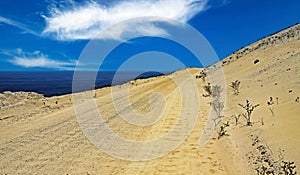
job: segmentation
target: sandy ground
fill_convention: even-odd
[[[226,135],[218,139],[218,133],[214,134],[212,139],[203,147],[199,147],[199,138],[203,133],[211,107],[211,97],[203,97],[204,91],[202,87],[210,81],[194,78],[202,70],[197,68],[178,71],[170,75],[141,80],[137,80],[112,88],[104,88],[91,92],[96,94],[91,97],[98,107],[94,109],[87,103],[88,99],[83,99],[79,104],[89,116],[93,110],[98,110],[107,125],[115,131],[120,137],[137,141],[146,141],[162,137],[170,131],[180,120],[181,115],[193,115],[189,113],[181,114],[183,108],[190,106],[197,114],[197,119],[191,132],[180,146],[162,157],[147,161],[134,161],[122,160],[111,156],[100,150],[89,141],[80,128],[75,114],[72,95],[47,98],[35,93],[12,93],[8,92],[0,94],[0,174],[206,174],[257,174],[265,169],[277,173],[281,171],[282,161],[293,162],[297,166],[294,170],[299,172],[300,162],[300,103],[296,101],[300,94],[300,29],[299,25],[259,41],[231,55],[218,64],[223,69],[226,81],[226,103],[222,120],[218,126],[218,132],[223,124],[228,122],[226,129]],[[153,117],[160,106],[164,107],[162,118],[153,125],[142,127],[126,123],[119,115],[112,103],[112,90],[120,90],[129,88],[129,96],[121,93],[117,97],[124,116],[131,111],[127,109],[132,107],[135,112],[144,115],[154,110]],[[252,126],[246,126],[246,120],[241,116],[236,124],[235,117],[245,112],[238,104],[245,104],[246,98],[253,104],[259,104],[252,114]],[[158,106],[151,108],[149,101],[152,93],[158,93],[165,98],[164,106],[154,99]],[[234,96],[229,84],[236,80],[241,81],[240,93]],[[195,95],[189,88],[194,88],[194,82],[199,96]],[[270,105],[266,104],[271,96],[275,102]],[[79,95],[88,97],[90,92],[79,93]],[[212,66],[205,70],[215,74]],[[176,141],[177,135],[167,138]],[[179,126],[179,131],[187,126],[183,124]],[[195,105],[198,98],[200,102],[199,107]],[[154,148],[144,148],[151,152]],[[165,145],[161,145],[158,149],[163,149]],[[128,96],[130,103],[125,102]],[[258,64],[254,64],[255,60],[259,60]],[[178,87],[183,87],[182,93]],[[192,76],[194,81],[189,81]]]

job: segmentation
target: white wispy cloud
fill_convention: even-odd
[[[32,34],[38,36],[40,35],[40,33],[30,29],[24,24],[14,20],[0,16],[0,23],[5,23],[5,24],[13,26],[18,28],[22,30],[26,33]]]
[[[37,68],[35,67],[44,68],[49,68],[63,70],[73,70],[76,65],[78,62],[74,60],[64,61],[57,60],[48,58],[48,56],[44,54],[39,51],[29,52],[25,52],[21,49],[17,49],[13,51],[6,51],[1,53],[4,54],[14,58],[9,59],[8,61],[13,64],[19,66],[27,68]]]
[[[104,6],[94,1],[90,1],[82,5],[77,5],[73,2],[73,7],[68,9],[64,8],[51,7],[49,16],[43,16],[46,22],[46,26],[43,32],[44,35],[54,36],[56,39],[63,40],[91,39],[101,32],[102,32],[109,27],[120,22],[131,19],[150,16],[155,17],[169,18],[183,22],[187,22],[198,13],[207,9],[206,7],[208,0],[126,0],[122,0],[114,3],[109,6]],[[107,32],[99,37],[103,39],[121,39],[126,33],[131,32],[148,35],[164,35],[168,33],[165,30],[154,24],[153,21],[142,21],[132,22],[124,24],[117,29]]]

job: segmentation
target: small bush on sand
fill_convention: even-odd
[[[205,97],[206,97],[210,96],[215,98],[219,98],[221,95],[222,90],[223,90],[221,86],[219,85],[214,85],[212,86],[209,82],[208,85],[203,86],[203,89],[208,93],[203,95]]]
[[[219,85],[213,85],[212,88],[212,92],[211,96],[216,98],[220,98],[221,94],[221,93],[223,90],[221,86]]]
[[[244,106],[243,104],[239,104],[239,106],[240,106],[246,110],[246,113],[244,114],[242,114],[245,118],[247,121],[247,126],[251,126],[252,125],[251,120],[251,116],[255,108],[256,108],[260,105],[259,104],[253,105],[248,101],[250,100],[246,100],[246,104]]]
[[[220,100],[219,98],[215,98],[211,104],[213,108],[213,109],[217,115],[218,118],[221,118],[222,116],[221,114],[223,110],[224,106],[224,102],[220,101]]]
[[[242,83],[238,80],[237,80],[233,82],[232,81],[230,87],[233,89],[234,93],[234,95],[238,95],[239,93],[240,83]]]
[[[229,134],[227,134],[227,132],[226,128],[229,127],[229,123],[227,120],[227,123],[223,123],[223,124],[220,128],[219,132],[218,133],[218,139],[219,139],[224,136],[229,136]]]
[[[211,96],[212,92],[212,88],[209,82],[208,85],[204,85],[203,88],[207,94],[202,95],[205,97]]]
[[[214,120],[214,121],[216,127],[222,117],[222,112],[224,108],[224,102],[220,99],[222,90],[221,86],[217,85],[214,86],[212,86],[212,91],[211,95],[213,98],[213,102],[212,100],[211,105],[217,116],[216,117]]]

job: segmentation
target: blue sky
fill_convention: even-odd
[[[172,19],[189,24],[203,34],[213,47],[220,59],[256,40],[294,24],[300,22],[300,0],[294,0],[219,0],[126,0],[96,0],[92,1],[74,0],[1,0],[0,5],[0,71],[42,71],[73,70],[76,64],[81,64],[78,60],[82,51],[88,42],[101,32],[115,24],[133,18],[148,16],[155,16]],[[180,46],[156,37],[146,37],[132,40],[124,43],[106,59],[101,68],[105,70],[116,70],[127,58],[146,51],[160,51],[168,54],[183,62],[185,66],[198,67],[202,65],[193,59],[193,55]],[[122,41],[128,32],[157,36],[163,36],[167,33],[156,25],[154,20],[143,24],[135,23],[121,27],[97,39],[109,42],[116,40]],[[159,58],[153,58],[145,53],[130,69],[148,69],[149,65],[156,65],[163,70],[174,70],[182,67],[179,65],[168,63],[168,56],[163,55]]]

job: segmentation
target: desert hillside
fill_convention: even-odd
[[[300,91],[300,25],[298,24],[256,42],[234,53],[226,58],[221,62],[208,68],[209,71],[213,71],[217,64],[222,67],[225,75],[228,88],[226,89],[227,97],[223,122],[229,122],[231,126],[227,127],[228,138],[220,139],[220,145],[226,145],[228,152],[221,150],[224,155],[223,159],[226,163],[226,158],[235,157],[239,157],[247,162],[251,167],[253,174],[263,174],[269,171],[279,175],[278,167],[282,167],[283,161],[288,162],[293,162],[297,167],[297,171],[299,174],[300,153],[298,149],[300,142],[300,131],[299,127],[300,121],[300,105],[299,101]],[[253,110],[251,127],[246,126],[246,121],[242,114],[246,112],[239,104],[246,105],[246,98],[253,105],[259,104],[259,106]],[[234,95],[234,90],[229,85],[237,80],[241,82],[238,95]],[[229,164],[229,169],[232,169],[233,174],[235,171],[235,167]]]
[[[232,54],[220,62],[205,69],[196,68],[181,70],[168,75],[145,79],[135,80],[122,85],[77,94],[46,98],[40,94],[21,92],[5,92],[0,94],[0,174],[204,174],[280,174],[296,172],[300,173],[300,99],[300,24],[291,27],[256,42]],[[167,134],[175,125],[178,130],[185,130],[188,126],[179,117],[192,115],[196,111],[197,119],[193,124],[193,129],[179,146],[164,156],[146,161],[132,161],[116,158],[100,150],[88,140],[78,124],[73,103],[77,95],[83,98],[76,102],[87,116],[91,115],[95,112],[99,112],[105,122],[115,133],[124,138],[137,141],[145,141],[159,138]],[[205,146],[199,146],[199,140],[205,131],[209,114],[214,104],[212,94],[203,88],[208,86],[219,67],[223,70],[226,83],[222,90],[226,94],[226,98],[219,102],[224,104],[224,110],[215,126],[217,131]],[[123,115],[130,114],[131,107],[138,114],[154,117],[162,112],[162,118],[151,125],[142,127],[126,123],[115,108],[115,98]],[[240,106],[246,105],[246,99],[254,106],[251,115],[251,124],[247,125],[246,116],[246,110]],[[155,147],[147,146],[142,149],[149,152],[166,149],[164,144]],[[183,133],[177,133],[168,137],[171,144]],[[230,86],[233,82],[240,82],[236,92]],[[95,102],[96,108],[92,108],[89,103],[90,99]],[[129,89],[129,95],[122,93],[124,89]],[[163,96],[165,101],[161,102],[159,96]],[[151,106],[150,100],[157,106]],[[186,109],[188,113],[180,113]],[[111,94],[118,94],[114,98]]]

